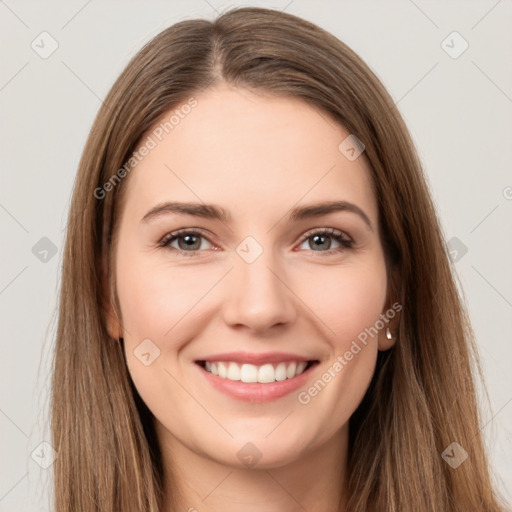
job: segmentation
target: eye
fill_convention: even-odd
[[[305,249],[312,250],[315,252],[323,252],[329,254],[336,253],[352,247],[354,242],[343,232],[332,228],[324,228],[322,229],[306,233],[301,244],[301,245],[311,240],[308,245],[310,246]],[[331,248],[331,238],[341,245],[336,248]],[[313,250],[317,248],[321,249],[319,251]]]
[[[172,248],[185,256],[193,256],[197,255],[201,246],[201,239],[208,240],[206,236],[200,230],[184,229],[166,235],[159,244],[162,247],[168,247]],[[170,245],[176,241],[178,242],[178,247],[174,247]]]
[[[309,246],[306,250],[312,250],[313,252],[322,252],[328,254],[336,253],[352,247],[354,242],[346,235],[341,231],[331,228],[324,228],[308,232],[304,236],[302,240],[301,245],[311,239]],[[206,235],[201,230],[193,229],[184,229],[167,234],[159,243],[159,247],[167,247],[172,249],[185,256],[196,256],[201,252],[202,244],[202,239],[211,243]],[[339,245],[339,247],[331,248],[332,243],[330,239],[334,239]],[[176,241],[177,247],[172,245]],[[317,251],[314,249],[321,249]]]

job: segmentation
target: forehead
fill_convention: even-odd
[[[223,86],[193,95],[196,101],[194,108],[181,110],[179,105],[173,108],[161,118],[143,139],[142,143],[151,137],[153,147],[132,170],[127,184],[126,201],[132,212],[140,217],[154,204],[171,200],[200,201],[222,205],[236,216],[261,217],[268,213],[275,223],[275,214],[284,213],[294,205],[324,200],[345,200],[353,202],[364,208],[370,218],[377,220],[377,207],[368,170],[362,157],[351,161],[340,151],[339,146],[350,134],[343,126],[323,111],[295,97],[276,96]],[[172,123],[165,124],[178,109],[180,115],[175,115]]]

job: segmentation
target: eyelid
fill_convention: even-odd
[[[200,235],[210,242],[210,243],[214,244],[215,243],[209,239],[213,237],[209,233],[201,228],[192,227],[190,228],[182,228],[165,234],[162,238],[158,243],[159,246],[163,246],[171,240],[185,234],[196,234]]]
[[[324,227],[317,227],[304,232],[298,245],[302,245],[307,239],[316,234],[328,234],[335,238],[337,237],[343,240],[348,245],[344,248],[349,248],[356,242],[345,232],[336,228]],[[206,239],[210,244],[218,245],[209,239],[211,235],[202,228],[191,227],[189,228],[182,228],[166,234],[158,243],[158,245],[164,248],[169,247],[169,244],[176,239],[185,234],[196,234],[201,236]],[[199,250],[191,251],[184,251],[180,249],[172,248],[176,252],[190,256],[203,252]],[[330,254],[339,250],[339,248],[335,249],[330,249],[326,251],[311,251],[314,253],[318,252],[320,256],[321,253]],[[339,239],[337,243],[341,243]]]
[[[334,235],[343,237],[347,242],[354,243],[354,240],[344,231],[334,228],[325,227],[327,228],[313,228],[309,230],[303,235],[300,243],[304,242],[308,238],[318,233]]]

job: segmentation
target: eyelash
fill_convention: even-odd
[[[314,253],[320,252],[326,255],[331,255],[353,247],[354,242],[350,239],[341,231],[331,228],[323,228],[305,233],[299,245],[300,245],[310,238],[316,235],[328,235],[330,236],[341,244],[341,246],[337,248],[324,251],[316,251],[310,250]],[[203,231],[195,229],[183,229],[167,234],[159,243],[159,247],[168,248],[186,257],[193,257],[198,255],[202,250],[186,251],[169,246],[173,241],[185,235],[191,235],[203,237],[211,243],[212,243],[208,238]]]

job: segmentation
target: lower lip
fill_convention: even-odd
[[[268,402],[276,400],[295,391],[305,384],[309,377],[311,372],[319,363],[314,363],[305,371],[299,375],[292,378],[281,381],[276,381],[272,383],[246,383],[222,378],[212,374],[196,363],[195,363],[206,380],[216,389],[232,397],[243,401],[252,402]]]

